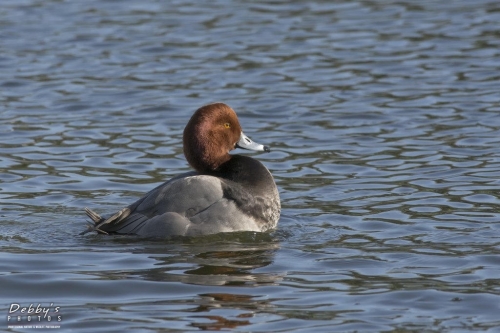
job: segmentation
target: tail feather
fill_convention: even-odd
[[[107,232],[102,230],[99,228],[105,220],[99,214],[90,209],[86,207],[85,210],[86,215],[91,219],[93,223],[89,222],[88,222],[87,227],[88,228],[79,234],[81,235],[95,231],[99,233],[108,234]]]
[[[87,228],[88,229],[79,234],[85,234],[89,232],[95,231],[99,233],[107,234],[109,233],[99,228],[106,224],[112,224],[117,223],[123,220],[130,215],[131,212],[129,208],[125,208],[121,210],[112,216],[106,219],[100,216],[100,215],[89,208],[86,207],[85,210],[86,215],[92,220],[93,224],[90,222],[88,222]]]
[[[97,213],[87,207],[86,206],[85,211],[86,215],[95,223],[99,223],[99,222],[104,219]]]

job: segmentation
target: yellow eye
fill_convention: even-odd
[[[224,127],[226,128],[230,128],[230,124],[228,123],[224,123]]]

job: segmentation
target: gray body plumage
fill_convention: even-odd
[[[278,221],[280,212],[280,202],[278,192],[271,175],[267,169],[258,161],[246,156],[235,155],[222,170],[211,175],[201,175],[196,172],[190,172],[176,177],[152,190],[139,200],[108,218],[102,218],[96,213],[87,208],[87,215],[93,220],[94,224],[90,229],[106,233],[133,234],[144,236],[161,237],[177,235],[191,236],[223,232],[244,231],[265,231],[275,227]],[[229,174],[226,170],[233,170]]]

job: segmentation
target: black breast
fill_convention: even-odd
[[[271,224],[275,223],[275,217],[279,212],[280,208],[278,192],[273,177],[263,164],[257,160],[246,156],[238,155],[233,155],[231,159],[225,163],[216,171],[211,174],[225,180],[222,186],[224,197],[232,201],[246,214],[253,217],[260,222],[266,224]]]

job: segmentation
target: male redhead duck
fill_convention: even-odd
[[[280,216],[281,207],[278,191],[271,173],[262,163],[248,156],[230,155],[228,152],[238,147],[258,151],[270,151],[268,147],[254,142],[244,134],[234,110],[224,103],[214,103],[199,108],[190,119],[183,132],[183,142],[184,154],[188,162],[196,171],[188,172],[177,176],[152,190],[139,200],[108,218],[104,218],[88,208],[85,209],[87,216],[94,222],[86,232],[95,231],[102,233],[133,234],[144,236],[164,237],[178,235],[190,236],[239,231],[255,231],[262,232],[276,227]]]

